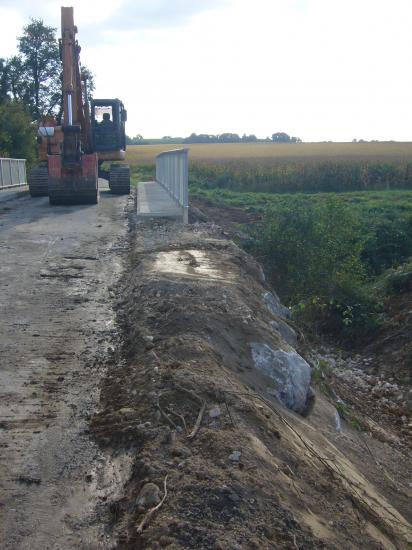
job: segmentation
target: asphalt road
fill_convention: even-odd
[[[47,198],[32,198],[26,193],[9,193],[0,197],[0,517],[0,545],[3,550],[91,549],[111,548],[112,543],[104,529],[108,520],[99,505],[111,491],[113,469],[88,435],[87,420],[95,410],[98,397],[98,381],[103,374],[115,334],[115,330],[111,288],[120,276],[125,249],[127,222],[125,210],[128,199],[103,192],[98,206],[49,207]]]

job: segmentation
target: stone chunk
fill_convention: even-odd
[[[241,452],[239,451],[235,451],[229,456],[229,460],[231,460],[233,462],[239,462],[241,456]]]
[[[221,416],[221,414],[222,414],[219,406],[215,406],[209,410],[209,417],[212,418],[217,418]]]
[[[286,322],[281,319],[276,320],[271,320],[270,324],[272,328],[279,332],[282,338],[291,346],[295,348],[297,345],[297,337],[296,333],[293,328],[290,327]]]
[[[283,318],[289,319],[291,316],[290,310],[282,304],[277,294],[270,292],[265,292],[262,297],[266,306],[273,315]]]
[[[256,343],[251,343],[252,356],[255,368],[273,380],[273,386],[268,388],[268,392],[274,395],[288,408],[302,414],[307,410],[309,402],[313,397],[313,391],[310,386],[311,378],[311,369],[307,362],[298,354],[294,350],[287,352],[281,349],[274,350],[266,344]]]

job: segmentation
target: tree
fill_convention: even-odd
[[[62,69],[60,59],[59,45],[56,35],[56,29],[47,25],[40,19],[31,19],[29,24],[23,28],[23,34],[18,40],[18,54],[5,61],[0,59],[0,100],[5,95],[28,106],[32,120],[37,122],[47,115],[55,115],[60,123],[63,108],[62,93]],[[89,100],[95,88],[93,73],[85,66],[81,66],[82,79],[87,80],[87,88]]]
[[[8,85],[8,67],[6,61],[2,58],[0,58],[0,105],[5,102],[8,97],[9,86]]]
[[[276,142],[277,143],[289,143],[290,141],[290,136],[287,134],[283,132],[279,132],[272,134],[272,141]]]
[[[87,87],[87,91],[89,99],[91,99],[92,98],[92,94],[95,90],[94,74],[92,72],[87,66],[83,65],[81,67],[81,74],[82,80],[86,82]]]
[[[35,130],[31,122],[30,117],[22,103],[12,100],[6,100],[0,107],[0,157],[22,158],[26,158],[29,164],[35,159]]]
[[[56,112],[61,102],[61,81],[60,77],[61,69],[59,47],[55,34],[57,29],[45,25],[41,19],[31,19],[29,24],[23,28],[23,35],[18,38],[18,54],[8,60],[9,86],[12,98],[24,102],[28,105],[32,119],[39,121],[42,117]]]
[[[241,141],[246,142],[254,142],[258,141],[257,136],[253,134],[249,135],[243,134],[241,140]]]
[[[272,141],[278,143],[300,143],[302,140],[298,137],[293,136],[291,137],[286,133],[282,132],[278,132],[273,134],[272,135]]]
[[[234,133],[224,133],[218,136],[218,138],[219,142],[228,143],[232,143],[239,142],[240,140],[240,138],[238,134]]]

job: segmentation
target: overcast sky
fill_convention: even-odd
[[[129,114],[127,133],[132,136],[140,132],[144,137],[187,136],[192,132],[217,134],[225,132],[254,133],[261,138],[280,130],[301,137],[304,141],[370,139],[412,141],[412,0],[80,0],[73,0],[76,23],[79,29],[78,39],[82,47],[82,60],[96,75],[95,97],[119,97],[125,104]],[[59,27],[61,0],[0,0],[0,58],[15,53],[17,37],[30,17],[42,17],[47,24]]]

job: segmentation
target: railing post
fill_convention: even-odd
[[[10,181],[10,186],[13,186],[13,181],[12,166],[11,159],[9,159],[9,165]]]

